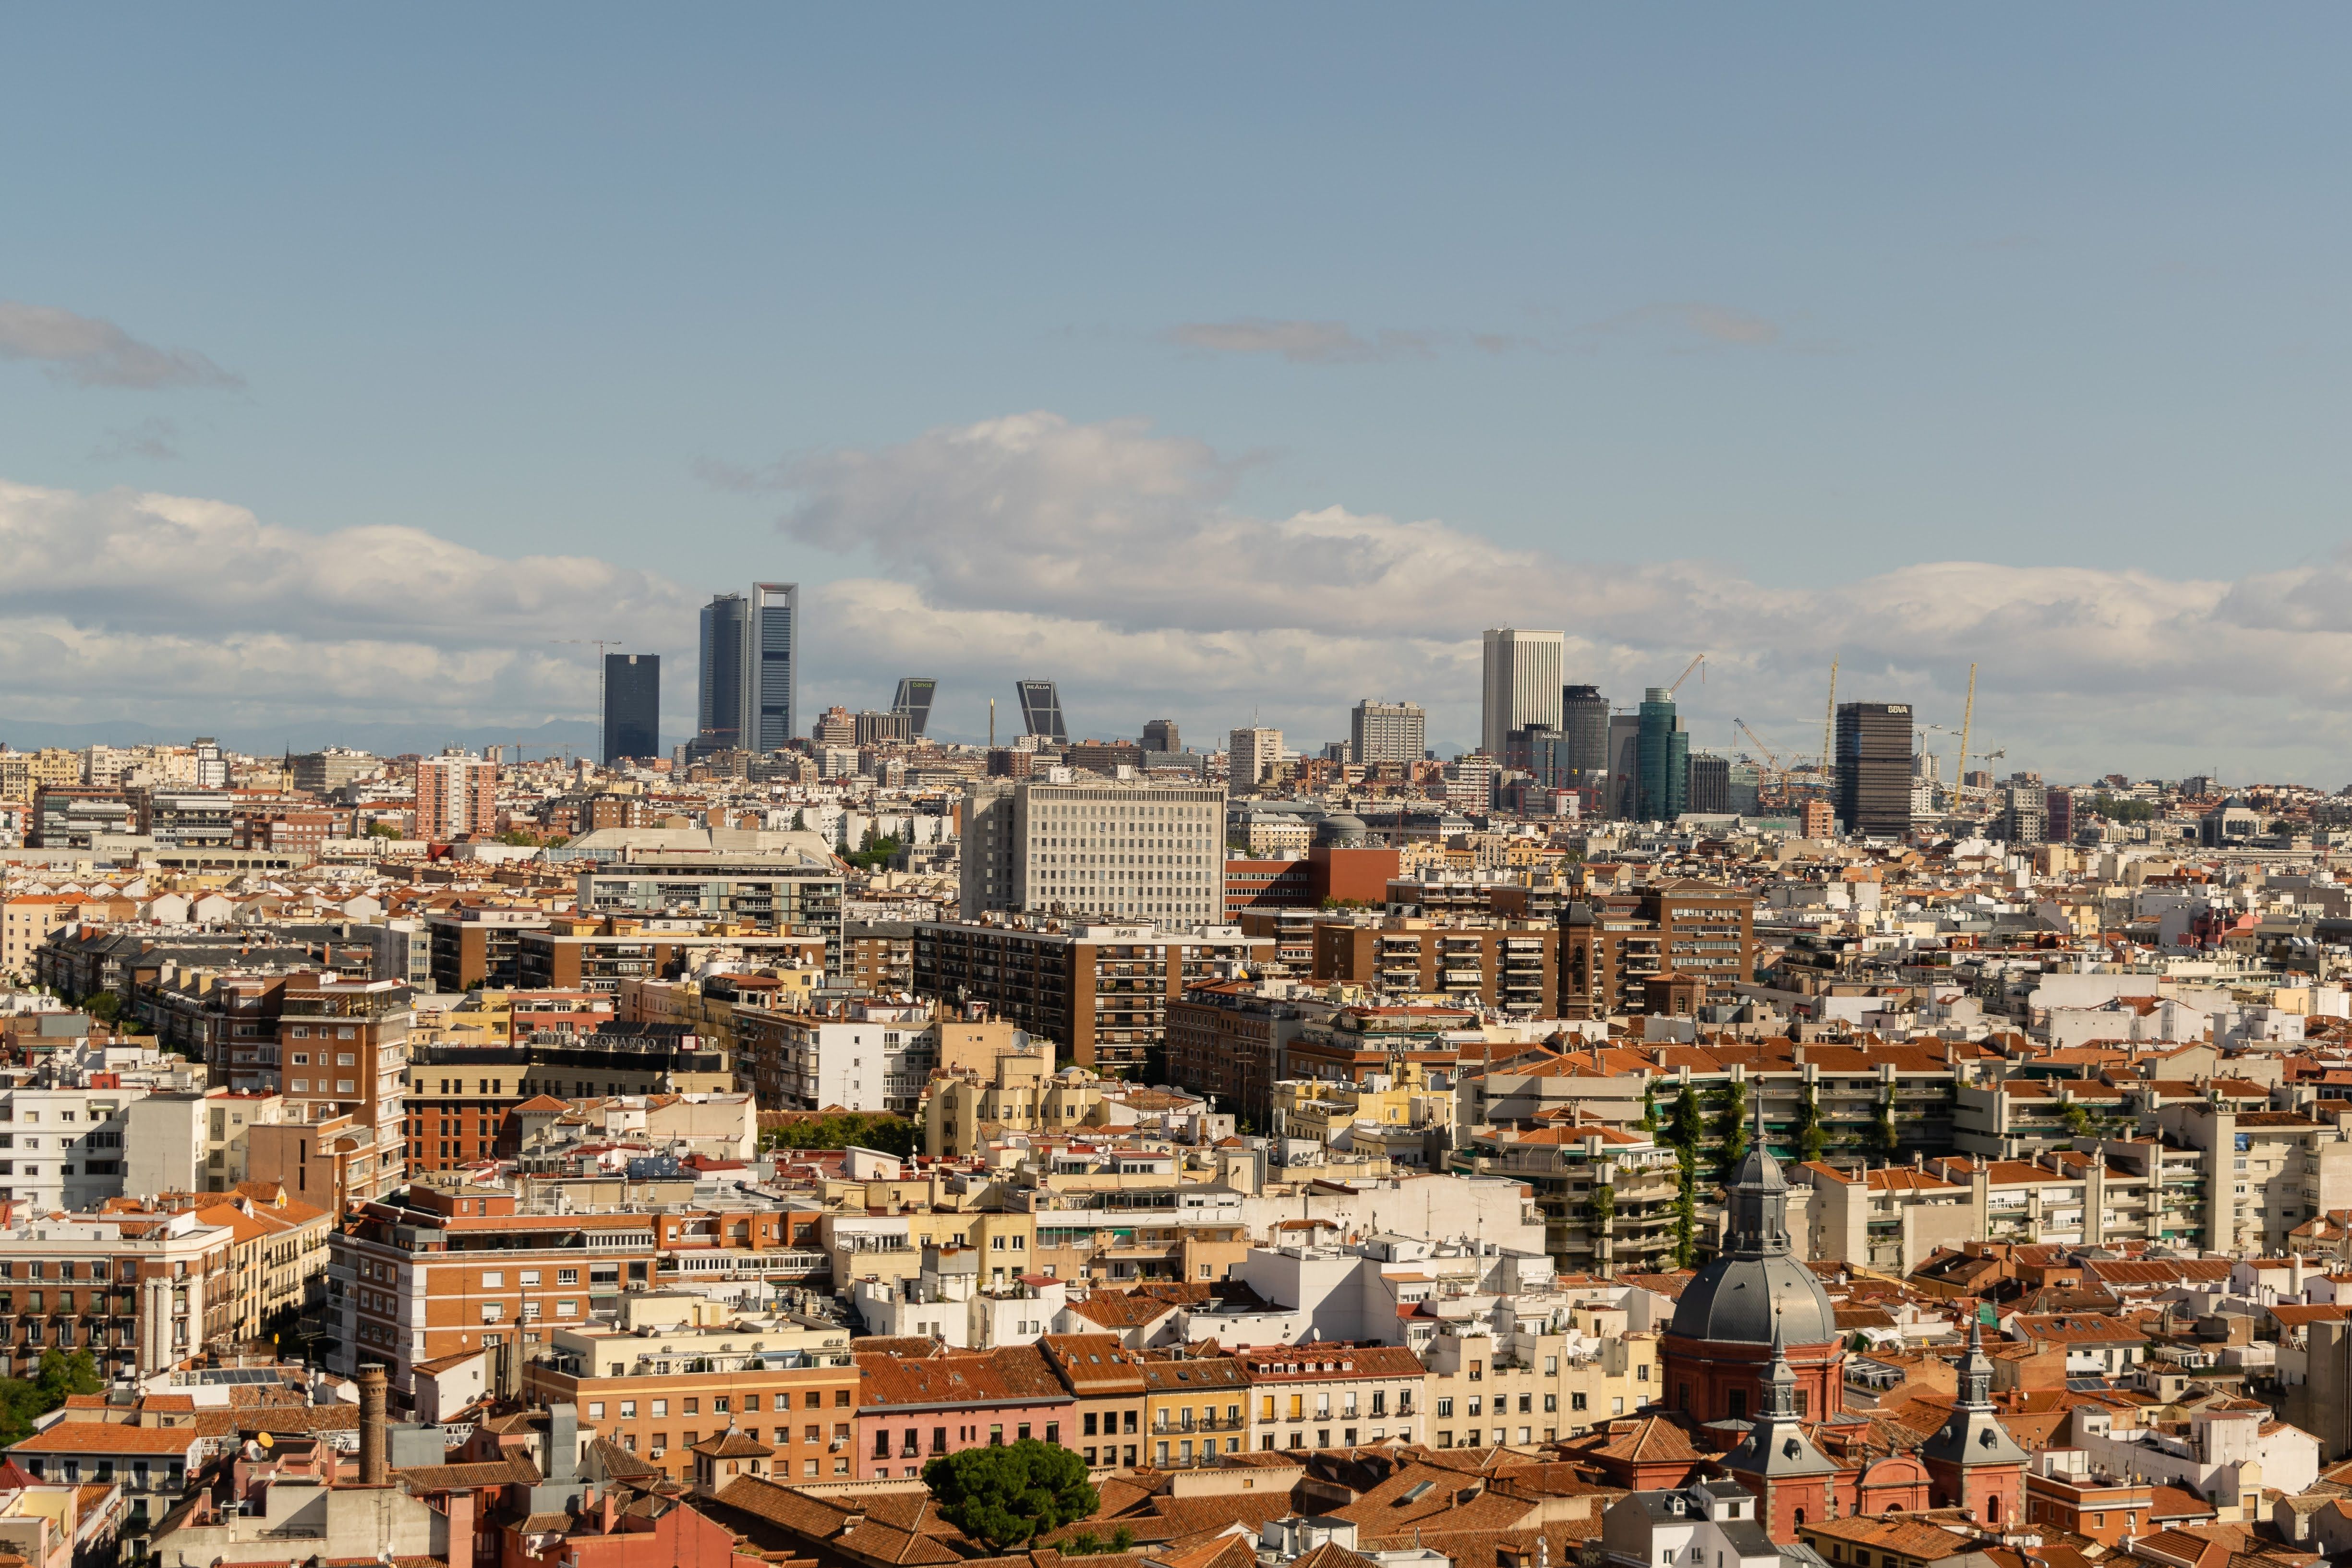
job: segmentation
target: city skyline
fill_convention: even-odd
[[[555,32],[491,17],[456,61],[428,34],[327,17],[277,30],[160,18],[124,39],[69,14],[23,19],[1,125],[50,153],[0,177],[19,220],[0,300],[0,740],[120,722],[323,744],[386,724],[462,734],[597,720],[593,638],[694,667],[693,610],[721,585],[781,575],[801,585],[797,731],[823,706],[885,709],[902,669],[944,669],[934,732],[981,739],[987,694],[1041,673],[1059,681],[1073,734],[1125,734],[1153,715],[1214,735],[1255,719],[1320,746],[1370,694],[1421,702],[1439,748],[1477,744],[1480,631],[1520,623],[1567,629],[1562,675],[1627,706],[1706,650],[1705,687],[1680,693],[1696,747],[1735,747],[1735,715],[1783,752],[1812,752],[1832,659],[1847,692],[1954,724],[1974,664],[1984,733],[2056,773],[2221,773],[2336,785],[2352,729],[2342,652],[2341,310],[2329,302],[2345,226],[2315,111],[2346,17],[2284,11],[2263,29],[2162,9],[2137,16],[2125,47],[2092,16],[2042,17],[2046,48],[2019,51],[1944,17],[1524,17],[1475,39],[1425,16],[1265,19],[1247,59],[1151,16],[936,23],[881,72],[873,20],[728,13],[695,38],[591,17]],[[1336,47],[1347,68],[1300,74],[1284,63]],[[186,151],[165,179],[147,153],[162,139]],[[144,240],[160,220],[176,236],[168,268]],[[76,112],[100,93],[122,106],[104,125]]]

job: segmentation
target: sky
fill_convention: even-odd
[[[804,585],[804,708],[883,706],[901,674],[940,679],[934,732],[976,738],[1016,677],[1057,678],[1076,731],[1113,737],[1167,715],[1198,743],[1256,717],[1306,749],[1340,736],[1360,697],[1422,700],[1435,743],[1474,742],[1482,627],[1564,629],[1570,675],[1629,704],[1707,652],[1681,698],[1695,745],[1729,748],[1740,717],[1784,758],[1818,751],[1832,658],[1841,699],[1901,700],[1953,731],[1976,664],[1975,748],[2059,778],[2198,773],[2342,787],[2352,775],[2352,554],[2347,554],[2352,17],[2338,8],[1223,7],[809,7],[14,10],[0,34],[0,735],[100,721],[320,742],[390,722],[458,731],[593,716],[593,637],[665,656],[664,730],[690,728],[695,606],[759,578]]]

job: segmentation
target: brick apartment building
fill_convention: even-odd
[[[1753,899],[1737,890],[1692,879],[1684,879],[1570,906],[1561,916],[1562,950],[1559,997],[1560,1017],[1585,1018],[1665,1010],[1653,1005],[1654,995],[1697,991],[1703,1000],[1707,985],[1752,980],[1754,972]],[[1658,984],[1677,978],[1685,984],[1678,987]]]
[[[1560,932],[1557,927],[1523,921],[1429,921],[1413,917],[1318,921],[1314,929],[1313,977],[1318,982],[1340,982],[1381,991],[1457,997],[1490,1007],[1541,1016],[1548,1013],[1558,993]]]
[[[939,921],[918,923],[915,934],[916,994],[961,1003],[985,1002],[992,1014],[1051,1045],[1065,1062],[1107,1071],[1140,1069],[1148,1052],[1164,1043],[1169,1005],[1192,986],[1222,977],[1222,968],[1269,953],[1272,943],[1223,928],[1197,932],[1162,931],[1148,925],[1079,925]]]

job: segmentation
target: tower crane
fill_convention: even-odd
[[[1695,656],[1668,689],[1670,699],[1695,670],[1700,670],[1707,656],[1704,651]],[[1701,677],[1703,685],[1705,681],[1703,671]]]
[[[550,639],[551,644],[583,646],[594,646],[598,650],[597,672],[599,679],[599,689],[597,712],[599,742],[597,752],[598,762],[601,766],[606,755],[604,668],[604,657],[607,650],[624,646],[620,639]]]
[[[1833,750],[1836,682],[1839,662],[1833,658],[1830,672],[1828,698],[1825,712],[1823,738],[1820,763],[1820,776],[1824,788],[1834,794]]]
[[[1954,799],[1957,805],[1965,805],[1965,776],[1972,724],[1974,689],[1978,666],[1973,660],[1970,666],[1956,775]]]
[[[1774,752],[1742,719],[1735,717],[1734,724],[1764,756],[1767,765],[1771,771],[1776,785],[1785,781],[1785,769]]]

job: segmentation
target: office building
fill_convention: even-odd
[[[1228,737],[1228,776],[1231,786],[1236,790],[1253,787],[1267,779],[1285,759],[1282,731],[1268,728],[1251,727],[1233,729]]]
[[[1225,794],[1218,787],[1089,780],[1080,783],[992,783],[969,790],[963,799],[961,911],[969,919],[989,910],[1055,911],[1099,918],[1196,925],[1222,921]]]
[[[844,879],[829,861],[811,856],[714,856],[685,854],[668,858],[649,850],[630,860],[595,865],[579,873],[575,905],[583,914],[628,913],[695,917],[746,922],[780,934],[813,934],[824,937],[827,973],[839,973]],[[439,983],[444,989],[461,989],[496,982],[468,975]]]
[[[1142,729],[1139,745],[1145,752],[1175,753],[1182,750],[1178,723],[1171,719],[1156,719],[1146,721]]]
[[[288,763],[294,789],[306,794],[323,796],[336,793],[350,784],[381,774],[383,765],[380,759],[365,752],[329,746],[320,752],[292,755]]]
[[[1851,702],[1838,704],[1835,719],[1835,810],[1840,826],[1847,832],[1879,837],[1900,837],[1909,831],[1911,817],[1911,774],[1913,764],[1913,717],[1909,704]]]
[[[937,679],[929,678],[902,678],[898,682],[891,711],[908,718],[907,738],[919,739],[924,736],[936,691]]]
[[[741,749],[771,752],[783,749],[797,736],[799,652],[798,589],[796,584],[761,583],[752,584],[746,626]]]
[[[1724,815],[1732,812],[1731,764],[1728,759],[1714,754],[1701,753],[1688,756],[1685,810],[1693,815]]]
[[[718,595],[700,613],[699,688],[696,748],[704,752],[737,750],[742,746],[743,667],[749,607],[742,595]]]
[[[2041,788],[2029,783],[2007,786],[2005,805],[2001,816],[2001,837],[2011,844],[2024,846],[2038,845],[2048,841],[2047,793]]]
[[[153,838],[159,848],[228,848],[235,835],[237,797],[226,790],[154,788],[134,791],[139,804],[138,832]]]
[[[1611,768],[1609,740],[1612,715],[1607,699],[1592,685],[1570,685],[1562,689],[1559,730],[1567,743],[1561,759],[1568,777],[1557,787],[1592,788],[1601,784]]]
[[[497,832],[498,766],[490,762],[454,751],[416,763],[415,806],[415,837],[425,841],[446,843],[470,837],[489,837]]]
[[[2062,788],[2046,790],[2045,802],[2045,841],[2055,844],[2069,844],[2073,842],[2075,827],[2073,791]]]
[[[1271,956],[1273,943],[1218,925],[1191,931],[1161,930],[1149,921],[1061,925],[1045,930],[964,921],[918,923],[915,942],[916,990],[919,996],[988,1004],[992,1014],[1067,1055],[1064,1063],[1107,1070],[1140,1068],[1149,1051],[1164,1042],[1170,1004],[1234,963]]]
[[[1016,680],[1016,698],[1023,720],[1024,734],[1058,746],[1066,744],[1069,737],[1055,682],[1043,679]]]
[[[913,739],[913,715],[909,712],[895,709],[888,712],[864,710],[854,716],[851,727],[853,743],[861,746],[907,742]]]
[[[1649,687],[1640,706],[1636,765],[1637,773],[1633,816],[1635,820],[1673,822],[1686,809],[1687,763],[1687,736],[1682,730],[1671,689]]]
[[[1424,710],[1418,703],[1381,701],[1367,699],[1357,703],[1350,716],[1349,760],[1359,764],[1411,763],[1423,760],[1426,752],[1426,722]]]
[[[1611,714],[1607,743],[1609,760],[1604,808],[1607,815],[1622,820],[1634,817],[1638,793],[1640,718],[1636,710]]]
[[[1564,662],[1564,632],[1504,628],[1486,630],[1484,649],[1481,751],[1492,757],[1503,756],[1509,731],[1540,726],[1557,730],[1560,724],[1561,678]]]
[[[661,754],[658,733],[660,658],[658,655],[610,653],[604,656],[603,734],[603,763],[610,767],[622,759],[650,759]]]

